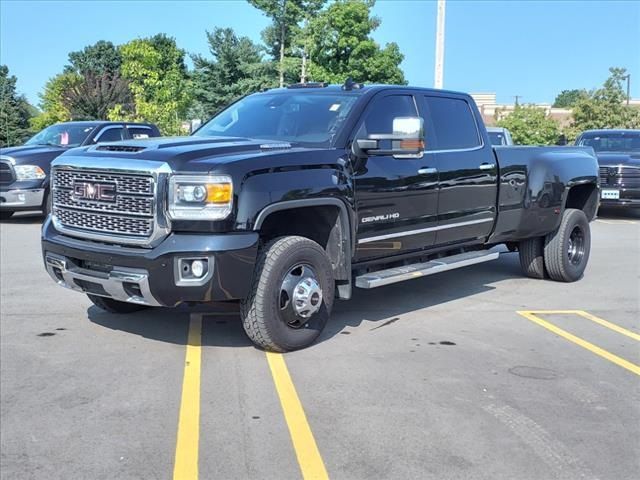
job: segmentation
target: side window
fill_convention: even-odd
[[[409,95],[392,95],[374,99],[370,109],[366,113],[363,123],[358,132],[357,138],[363,138],[370,134],[381,134],[393,132],[393,120],[395,117],[414,116],[418,115],[415,102],[413,96]]]
[[[124,129],[121,127],[107,127],[106,129],[102,130],[94,141],[96,143],[111,142],[120,141],[124,139]]]
[[[153,132],[150,128],[142,127],[128,127],[128,131],[132,139],[142,139],[149,138],[154,136]]]
[[[446,150],[465,149],[477,147],[481,145],[480,138],[475,120],[471,109],[469,105],[465,100],[445,97],[425,96],[426,105],[430,115],[435,135],[435,142],[428,145],[428,150]]]

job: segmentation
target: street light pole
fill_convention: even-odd
[[[445,0],[437,0],[437,18],[436,37],[435,60],[434,88],[440,89],[443,88],[443,78],[444,56],[445,25]]]
[[[630,104],[630,74],[628,74],[622,78],[626,78],[627,84],[627,96],[626,105],[629,106]]]

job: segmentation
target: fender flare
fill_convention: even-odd
[[[342,299],[349,299],[351,295],[351,261],[355,245],[355,236],[352,231],[352,220],[347,209],[345,202],[337,198],[327,197],[292,200],[278,202],[265,206],[258,214],[253,226],[253,231],[259,231],[267,218],[270,214],[281,211],[307,207],[322,206],[334,206],[339,208],[339,219],[342,236],[340,248],[342,252],[343,260],[342,264],[343,274],[347,283],[337,285],[338,297]]]

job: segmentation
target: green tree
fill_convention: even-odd
[[[310,34],[312,38],[310,56],[310,72],[313,79],[342,84],[348,76],[359,82],[399,84],[407,84],[400,66],[404,57],[400,52],[398,45],[394,42],[387,44],[383,49],[371,38],[371,34],[380,24],[380,19],[371,16],[371,9],[374,5],[374,0],[337,0],[319,14],[310,22]]]
[[[31,107],[23,96],[19,95],[16,90],[16,84],[17,80],[15,76],[9,74],[9,68],[5,65],[0,65],[0,147],[22,144],[30,135],[29,126],[29,119],[31,115]]]
[[[102,40],[92,45],[86,47],[82,50],[69,53],[69,65],[65,67],[65,71],[70,72],[74,72],[80,75],[84,75],[90,73],[97,75],[106,74],[113,75],[119,73],[122,61],[120,53],[116,47],[111,42]]]
[[[207,39],[212,60],[196,54],[192,58],[195,69],[193,76],[195,98],[200,110],[196,113],[203,117],[209,117],[239,97],[266,88],[276,86],[275,65],[270,62],[263,62],[261,48],[246,37],[238,37],[231,28],[216,28],[211,32],[207,32]]]
[[[122,78],[119,73],[99,73],[87,72],[75,82],[67,87],[62,94],[62,99],[72,118],[87,120],[103,120],[108,118],[109,114],[117,105],[125,112],[131,112],[134,108],[133,101],[128,81]]]
[[[72,116],[70,111],[64,100],[64,93],[76,85],[81,81],[81,77],[77,73],[71,72],[67,72],[59,74],[48,80],[42,93],[40,93],[40,107],[42,112],[37,116],[32,118],[30,122],[33,130],[38,131],[52,124],[71,120]]]
[[[551,145],[556,143],[560,134],[560,129],[558,123],[547,115],[544,110],[533,105],[516,105],[514,111],[500,119],[497,123],[498,126],[506,128],[510,131],[515,144],[522,145]],[[502,115],[506,112],[498,112],[498,115]]]
[[[640,108],[626,105],[627,96],[623,87],[626,75],[626,70],[622,68],[610,68],[610,76],[601,88],[594,90],[576,103],[573,112],[573,123],[570,134],[572,138],[581,131],[589,129],[612,128],[640,128]]]
[[[177,47],[174,39],[161,35],[150,38],[134,40],[120,47],[120,52],[122,59],[121,74],[128,81],[134,102],[133,111],[129,112],[126,105],[119,104],[112,108],[108,115],[110,119],[126,119],[134,121],[147,121],[156,123],[164,134],[173,135],[184,133],[181,127],[181,122],[185,117],[192,100],[191,84],[184,67],[185,52]]]
[[[564,90],[559,93],[556,97],[552,106],[555,108],[571,108],[580,100],[588,96],[588,92],[583,89],[573,89],[571,90]]]
[[[249,0],[249,3],[261,10],[273,23],[262,32],[262,37],[272,57],[278,61],[279,86],[283,87],[288,72],[295,78],[300,77],[304,80],[306,72],[307,45],[301,35],[301,21],[307,24],[310,19],[315,16],[327,0]],[[293,57],[300,57],[302,62],[292,61]],[[300,73],[300,65],[303,70]]]

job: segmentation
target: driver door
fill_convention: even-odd
[[[430,247],[434,244],[436,236],[438,197],[438,174],[436,169],[435,154],[425,152],[421,158],[395,158],[391,156],[372,156],[360,161],[354,173],[354,180],[357,215],[357,240],[355,262],[411,252]],[[356,130],[356,138],[366,138],[371,134],[388,134],[393,132],[393,121],[395,117],[422,116],[412,92],[402,93],[395,91],[391,93],[382,92],[374,97],[366,109]],[[428,143],[431,129],[429,122],[425,117],[426,142]]]

